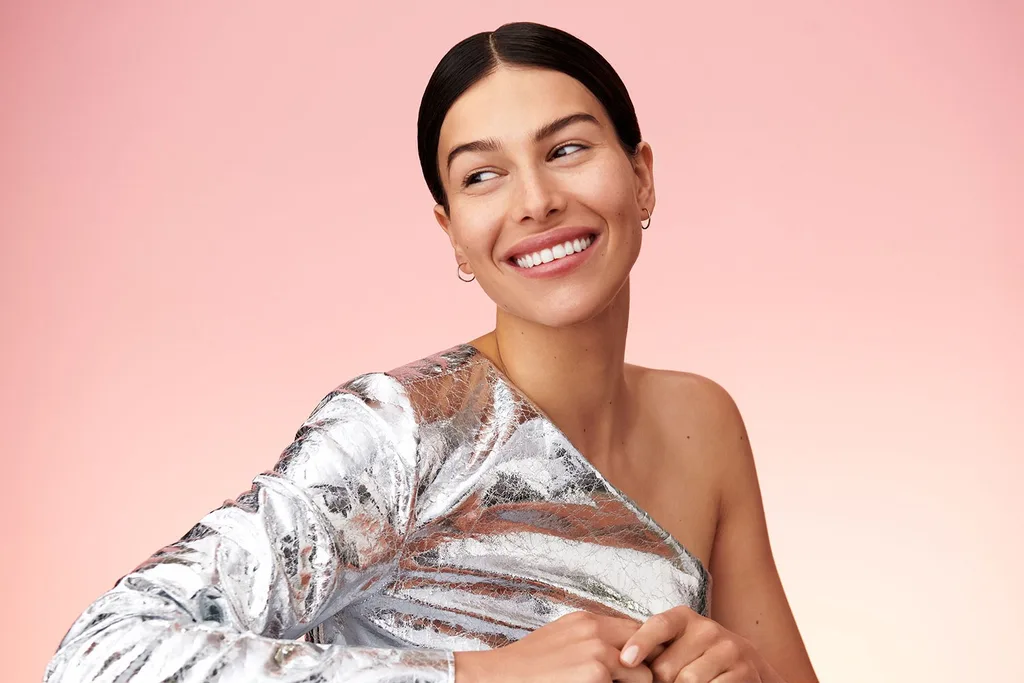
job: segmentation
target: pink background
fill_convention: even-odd
[[[481,334],[492,322],[491,304],[475,286],[459,283],[446,239],[434,222],[415,156],[415,110],[429,73],[446,49],[468,34],[522,18],[560,26],[589,41],[614,64],[632,91],[645,137],[654,145],[659,203],[635,275],[629,360],[707,374],[730,390],[744,413],[758,462],[778,565],[819,676],[833,683],[1023,679],[1021,447],[1024,328],[1024,106],[1022,2],[792,1],[668,3],[518,2],[516,11],[451,2],[346,7],[352,3],[5,2],[0,9],[0,423],[4,463],[0,581],[5,681],[35,681],[74,617],[115,580],[269,467],[323,393],[359,372],[390,368]]]

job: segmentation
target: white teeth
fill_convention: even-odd
[[[519,267],[527,268],[531,268],[542,263],[546,263],[563,258],[574,253],[578,253],[588,248],[593,241],[591,237],[584,237],[556,245],[551,248],[547,248],[540,251],[518,257],[514,260]]]

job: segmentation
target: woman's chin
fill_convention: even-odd
[[[516,316],[533,323],[554,328],[564,328],[587,322],[607,307],[607,302],[582,302],[577,300],[558,305],[550,302],[524,310]]]
[[[605,280],[596,282],[592,280],[584,282],[567,283],[561,287],[552,287],[541,295],[519,291],[508,293],[513,295],[503,301],[491,296],[501,310],[510,315],[528,322],[554,328],[569,327],[587,322],[607,309],[613,302],[622,289],[622,285],[615,286],[613,281]]]

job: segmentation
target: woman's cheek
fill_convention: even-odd
[[[577,193],[583,201],[609,219],[622,212],[631,196],[633,186],[630,178],[624,177],[622,170],[617,164],[605,163],[591,165],[586,174],[580,175]]]
[[[459,241],[467,251],[471,259],[476,263],[481,264],[490,258],[500,234],[502,221],[499,215],[492,212],[478,213],[467,220],[463,226]]]

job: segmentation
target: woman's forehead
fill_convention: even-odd
[[[450,108],[442,124],[439,143],[439,154],[455,145],[488,138],[513,142],[528,138],[536,129],[560,117],[579,112],[589,113],[603,123],[608,121],[603,108],[593,94],[577,80],[561,72],[546,69],[501,67],[469,88]]]

